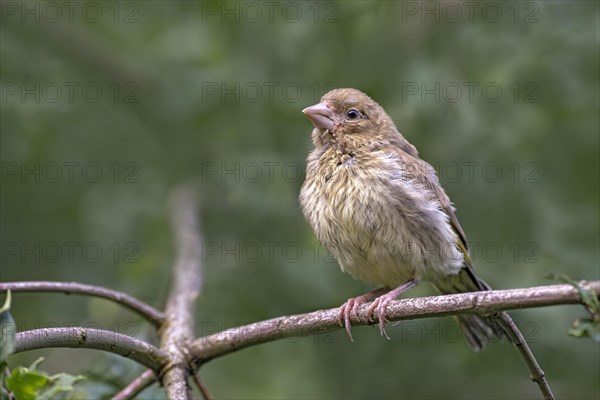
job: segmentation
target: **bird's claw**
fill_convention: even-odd
[[[351,324],[350,323],[350,312],[353,306],[353,299],[349,299],[348,301],[343,304],[340,308],[340,313],[338,318],[338,322],[340,326],[345,327],[346,332],[351,341],[353,340],[350,329]]]
[[[388,299],[387,296],[381,296],[373,301],[372,305],[370,307],[367,314],[369,321],[374,321],[373,316],[376,315],[379,322],[378,323],[381,335],[389,340],[390,338],[387,334],[385,327],[385,323],[389,322],[386,316],[386,309],[388,304],[391,300]]]
[[[363,304],[367,302],[367,296],[358,296],[360,297],[351,298],[343,304],[340,308],[340,313],[338,318],[338,322],[340,326],[345,327],[346,332],[350,340],[353,341],[353,338],[351,332],[351,324],[350,320],[351,316],[358,319],[358,308]]]

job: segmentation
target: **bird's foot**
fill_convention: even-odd
[[[373,316],[376,315],[378,319],[381,336],[390,339],[385,330],[385,323],[389,321],[386,319],[387,305],[392,301],[396,299],[400,294],[413,287],[417,284],[417,280],[409,280],[404,284],[386,293],[375,299],[369,309],[367,316],[370,321],[373,321]]]
[[[340,326],[345,327],[346,332],[351,341],[353,341],[351,333],[351,327],[350,318],[352,314],[357,319],[358,317],[357,311],[359,306],[368,302],[375,297],[380,296],[390,291],[390,288],[384,287],[363,295],[356,297],[348,299],[340,308],[340,313],[338,318],[338,322]]]

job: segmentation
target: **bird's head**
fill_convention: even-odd
[[[395,126],[390,118],[385,112],[381,106],[364,93],[358,90],[349,88],[332,90],[324,95],[318,104],[306,108],[302,111],[312,122],[315,128],[313,132],[313,140],[316,145],[323,145],[340,138],[352,136],[354,141],[359,140],[371,140],[391,132],[397,132]]]

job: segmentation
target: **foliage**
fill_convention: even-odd
[[[86,378],[81,375],[74,376],[64,373],[57,374],[50,376],[46,373],[37,369],[38,365],[45,359],[43,357],[38,359],[28,367],[19,366],[13,369],[6,380],[6,387],[12,394],[16,400],[23,400],[32,399],[43,400],[58,399],[62,398],[67,399],[74,399],[83,398],[84,393],[74,391],[74,384]]]
[[[595,293],[582,286],[577,282],[565,275],[555,276],[553,273],[548,276],[551,279],[561,281],[573,285],[578,291],[583,301],[584,306],[591,316],[589,318],[581,317],[576,319],[573,324],[573,328],[569,330],[569,335],[580,338],[585,337],[590,338],[596,342],[600,342],[600,303]]]

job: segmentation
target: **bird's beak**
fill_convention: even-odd
[[[302,111],[312,122],[315,127],[325,129],[331,131],[333,130],[335,125],[334,120],[334,114],[332,110],[328,104],[323,102],[303,109]]]

